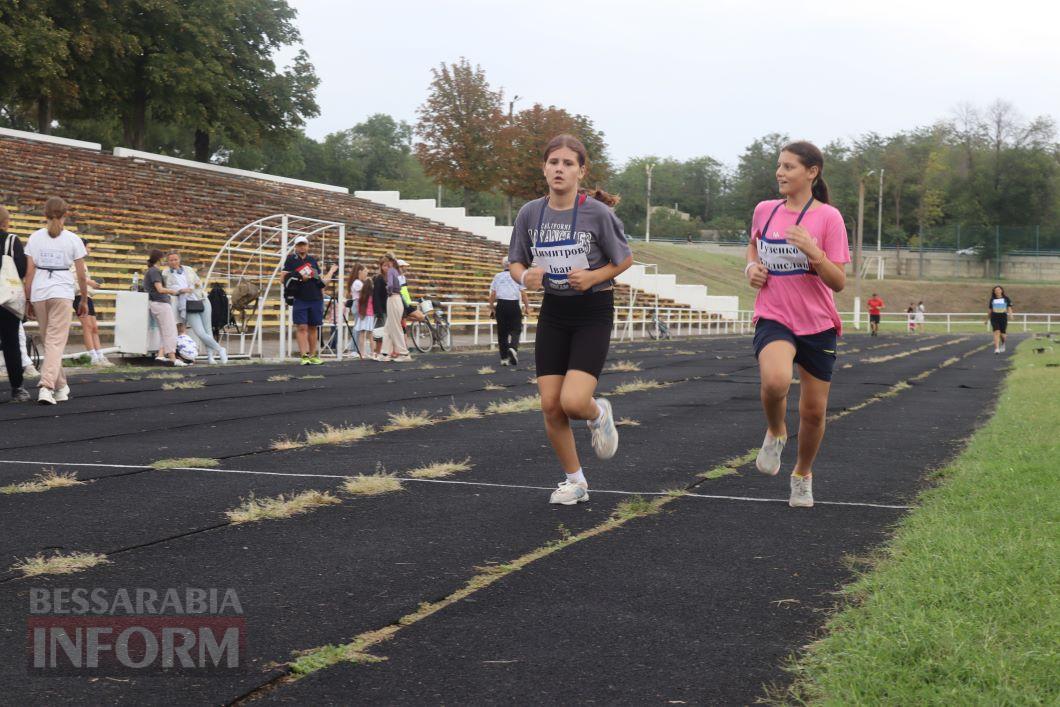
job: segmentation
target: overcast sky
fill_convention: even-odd
[[[1023,0],[1000,2],[925,0],[777,2],[773,0],[696,2],[675,0],[542,2],[531,3],[478,0],[414,0],[366,3],[334,0],[289,0],[321,83],[317,93],[322,115],[309,123],[307,133],[314,138],[349,127],[378,111],[414,123],[431,79],[431,68],[464,56],[483,67],[492,86],[504,89],[505,101],[518,94],[517,110],[537,102],[588,115],[605,134],[615,163],[645,153],[681,159],[707,154],[731,165],[752,139],[776,131],[822,143],[872,131],[887,134],[948,118],[962,101],[984,106],[998,97],[1011,102],[1026,117],[1044,114],[1060,120],[1060,13],[1052,2]]]

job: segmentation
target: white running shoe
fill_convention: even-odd
[[[558,488],[552,492],[550,499],[550,504],[573,505],[579,503],[588,501],[589,497],[587,484],[583,482],[575,483],[568,481],[564,481],[558,484]]]
[[[175,367],[185,367],[189,364],[186,363],[182,360],[178,358],[172,361],[172,365]]]
[[[765,438],[756,459],[756,467],[758,471],[764,474],[772,476],[777,474],[781,465],[781,455],[786,443],[786,436],[777,437],[773,437],[767,432]]]
[[[208,365],[215,365],[216,363],[214,352],[212,350],[207,353],[208,360],[207,361]]]
[[[31,363],[23,367],[23,374],[25,378],[35,378],[40,376],[38,369]]]
[[[813,507],[814,503],[812,492],[812,476],[798,476],[793,474],[790,478],[791,495],[789,501],[789,507]]]
[[[52,390],[44,387],[39,388],[38,403],[41,404],[55,405],[57,401],[56,401]]]
[[[612,458],[617,451],[619,440],[619,435],[613,419],[612,407],[608,400],[600,398],[595,401],[603,413],[603,418],[598,424],[591,420],[586,422],[591,432],[592,445],[597,457],[604,460]]]
[[[222,365],[228,364],[228,353],[225,348],[221,348],[219,352],[220,361]]]
[[[503,366],[507,367],[509,364],[509,360],[506,358],[500,360],[500,365]]]
[[[1006,345],[1003,341],[1000,347],[1000,351],[1001,353],[1005,353],[1006,351]]]
[[[105,356],[101,356],[95,361],[95,365],[102,367],[111,367],[115,365],[114,363],[110,361]]]
[[[509,355],[510,361],[512,366],[518,366],[518,354],[516,349],[512,348],[513,349],[509,349]]]
[[[70,394],[70,389],[68,385],[63,385],[62,387],[54,391],[54,398],[55,402],[65,402],[69,400]]]

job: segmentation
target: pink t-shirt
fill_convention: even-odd
[[[781,323],[797,335],[809,335],[835,328],[838,334],[842,333],[841,323],[835,304],[833,291],[820,279],[804,254],[785,240],[785,230],[796,223],[799,213],[782,205],[772,217],[767,235],[760,233],[774,208],[784,200],[767,200],[758,204],[753,215],[751,232],[758,248],[759,258],[769,271],[766,284],[758,293],[755,301],[754,320],[765,318]],[[847,232],[841,213],[831,205],[818,203],[805,214],[801,223],[831,262],[846,263],[850,260]]]

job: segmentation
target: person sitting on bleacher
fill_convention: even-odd
[[[221,364],[226,364],[228,360],[227,350],[221,347],[211,334],[209,328],[212,318],[212,306],[205,294],[205,285],[192,267],[182,264],[180,254],[174,250],[167,255],[167,267],[162,270],[166,287],[179,293],[173,302],[178,328],[178,335],[185,333],[179,329],[181,325],[189,327],[207,350],[209,364],[215,364],[215,354],[220,357]]]

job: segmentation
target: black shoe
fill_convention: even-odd
[[[32,399],[31,395],[24,388],[20,387],[12,390],[11,398],[10,402],[14,403],[31,401]]]
[[[509,358],[512,366],[518,366],[518,359],[517,352],[514,348],[509,350]]]

